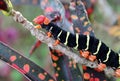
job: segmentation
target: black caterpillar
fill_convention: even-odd
[[[120,54],[116,53],[107,46],[102,42],[96,38],[92,36],[88,35],[84,35],[80,34],[82,35],[77,34],[73,34],[69,32],[67,32],[64,30],[63,30],[53,23],[49,23],[48,25],[42,24],[42,28],[44,28],[48,31],[51,32],[51,33],[55,39],[60,41],[62,43],[69,47],[73,48],[77,50],[83,50],[83,49],[88,51],[90,52],[97,57],[97,60],[101,60],[99,61],[107,65],[108,66],[115,68],[115,69],[120,68]]]

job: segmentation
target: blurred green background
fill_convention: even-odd
[[[35,43],[36,39],[35,37],[31,35],[31,33],[27,30],[23,28],[21,24],[15,22],[12,18],[13,17],[8,17],[4,16],[0,11],[0,40],[8,44],[15,49],[25,56],[32,60],[34,62],[39,65],[45,69],[51,74],[53,74],[53,69],[51,63],[51,61],[47,45],[46,44],[42,44],[33,54],[30,58],[29,56],[29,52],[31,48],[31,46]],[[115,33],[111,34],[113,35],[109,34],[110,28],[114,28],[114,26],[107,24],[103,21],[107,21],[108,20],[104,18],[104,14],[102,13],[100,13],[99,8],[101,7],[99,7],[96,2],[95,9],[95,10],[92,16],[93,29],[94,29],[96,37],[104,42],[111,48],[115,51],[118,52],[120,51],[120,35],[114,36],[113,34]],[[0,73],[0,81],[27,81],[20,73],[15,70],[11,68],[7,65],[2,62],[0,62],[0,71],[3,71],[1,72]],[[14,6],[14,9],[20,11],[28,20],[32,22],[33,19],[37,16],[43,13],[39,6],[31,5],[17,5],[19,6]],[[119,17],[120,11],[120,6],[118,2],[120,2],[119,0],[108,0],[108,2],[110,6],[118,17]],[[116,32],[120,32],[119,27],[120,29],[120,25],[117,25],[119,31]],[[114,18],[114,13],[113,16]],[[3,72],[4,71],[6,72]]]

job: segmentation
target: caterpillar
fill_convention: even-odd
[[[51,36],[52,35],[54,39],[55,39],[57,43],[54,44],[56,44],[60,42],[61,43],[62,43],[67,46],[75,49],[79,51],[82,50],[83,50],[91,52],[92,55],[95,56],[99,63],[102,63],[113,68],[113,69],[117,69],[120,68],[120,54],[117,53],[112,50],[104,43],[100,40],[94,37],[93,36],[80,34],[80,35],[76,33],[77,34],[73,34],[64,30],[63,30],[52,22],[50,22],[48,18],[41,16],[39,16],[33,20],[37,25],[38,23],[40,28],[41,27],[45,29],[49,32],[49,36]]]

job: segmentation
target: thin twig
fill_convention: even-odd
[[[45,43],[50,47],[53,49],[61,50],[61,52],[62,52],[69,57],[70,57],[76,61],[77,62],[81,64],[83,64],[89,67],[93,68],[97,68],[98,64],[95,60],[95,62],[91,62],[91,61],[84,59],[86,58],[81,57],[72,51],[60,45],[54,46],[53,45],[55,41],[53,38],[48,38],[50,37],[46,36],[45,32],[42,31],[34,28],[34,25],[30,22],[24,17],[22,15],[20,12],[13,10],[12,9],[12,14],[13,18],[16,22],[21,23],[23,26],[24,27],[30,31],[31,33],[31,34],[44,43]],[[108,68],[108,67],[104,70],[107,75],[112,75],[113,77],[114,71],[112,68]]]

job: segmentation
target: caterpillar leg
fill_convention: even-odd
[[[106,68],[106,64],[101,63],[98,65],[98,69],[101,71],[102,71]]]
[[[120,69],[116,69],[115,74],[115,76],[120,78]]]
[[[40,29],[42,28],[41,25],[37,25],[33,28]]]
[[[93,62],[94,61],[96,60],[96,56],[92,55],[91,54],[88,58],[89,60]]]
[[[51,32],[47,32],[47,36],[50,37],[52,36]]]
[[[80,55],[85,58],[88,58],[89,54],[89,52],[87,51],[81,51],[80,49]]]
[[[60,45],[60,41],[58,40],[57,39],[53,45],[54,46],[58,45],[59,43]]]

